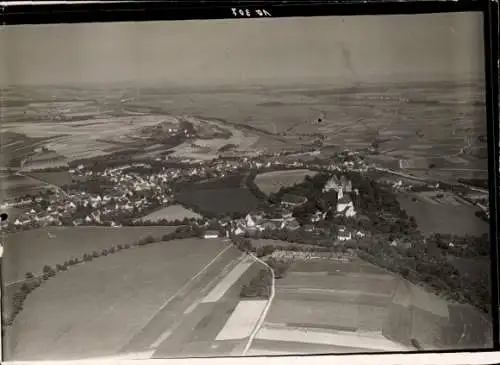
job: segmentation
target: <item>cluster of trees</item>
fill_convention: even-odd
[[[255,197],[261,201],[267,201],[268,199],[267,195],[261,191],[255,183],[255,177],[261,172],[254,170],[253,170],[246,176],[245,180],[245,184],[246,186]]]
[[[218,149],[218,152],[226,152],[238,147],[237,145],[233,144],[226,144],[224,145]]]
[[[279,279],[283,278],[286,274],[290,267],[290,263],[286,261],[277,259],[272,257],[269,257],[266,261],[266,262],[272,269],[274,273],[275,279]]]
[[[268,299],[270,295],[270,291],[272,283],[271,272],[267,269],[261,269],[256,277],[255,277],[246,285],[244,285],[240,293],[240,298],[249,298]]]
[[[93,177],[87,179],[84,181],[73,181],[73,182],[70,188],[71,189],[79,191],[84,191],[90,194],[97,194],[102,195],[110,193],[114,191],[114,185],[109,182],[106,178],[102,177]]]
[[[257,247],[254,246],[249,238],[238,236],[233,236],[232,239],[233,244],[240,250],[244,252],[255,254],[258,258],[265,258],[265,262],[273,269],[275,277],[278,279],[283,277],[288,269],[290,265],[288,262],[274,258],[271,255],[277,250],[284,247],[274,244],[268,244],[263,246]],[[302,252],[306,250],[298,244],[293,246],[287,246],[285,249],[300,252]]]
[[[33,173],[39,173],[58,172],[67,172],[69,169],[67,165],[63,165],[55,167],[51,167],[36,169],[32,169],[28,172]]]
[[[284,195],[289,194],[301,196],[306,197],[310,201],[316,201],[321,197],[323,188],[330,177],[328,173],[322,172],[312,176],[306,176],[304,181],[288,187],[282,187],[277,193],[270,194],[269,199],[271,203],[280,203]]]
[[[312,251],[325,252],[340,252],[355,251],[362,258],[388,270],[396,273],[418,285],[424,285],[440,295],[444,295],[453,300],[471,304],[486,312],[489,311],[490,299],[488,269],[475,275],[465,275],[457,270],[450,260],[450,256],[461,258],[488,257],[489,253],[489,240],[486,234],[479,237],[436,234],[427,237],[424,244],[423,236],[418,233],[412,236],[387,233],[381,233],[362,239],[353,239],[341,245],[333,245],[331,240],[325,239],[321,240],[313,239],[309,242],[305,239],[300,243],[301,231],[291,231],[277,230],[273,231],[256,232],[252,235],[233,237],[234,244],[240,249],[247,252],[251,252],[261,257],[269,256],[277,249],[283,248],[276,244],[270,244],[257,248],[253,247],[250,238],[266,238],[296,243],[285,248],[288,250],[302,252]],[[308,243],[316,246],[301,247],[301,243]],[[392,241],[397,241],[399,245],[393,246]],[[311,233],[306,231],[304,237]]]
[[[139,220],[131,219],[123,220],[123,225],[126,226],[177,226],[195,224],[199,225],[203,225],[208,222],[206,218],[190,218],[186,217],[183,219],[178,219],[170,220],[165,218],[153,221],[147,220]]]
[[[361,230],[365,232],[410,235],[417,233],[417,224],[414,218],[409,216],[401,207],[395,195],[390,188],[382,186],[372,179],[358,172],[349,171],[344,174],[358,190],[359,194],[351,194],[356,210],[368,219],[347,219],[336,216],[335,211],[337,203],[337,195],[336,191],[323,192],[323,187],[330,177],[328,173],[323,172],[312,177],[306,177],[305,181],[290,187],[284,187],[269,197],[270,203],[279,203],[285,194],[293,194],[306,197],[307,202],[294,208],[293,215],[302,226],[309,223],[313,214],[317,211],[327,213],[326,219],[344,225],[353,230]]]
[[[475,216],[480,219],[488,223],[490,222],[488,215],[485,210],[479,210],[475,212]]]
[[[276,250],[276,249],[280,249],[279,248],[273,245],[269,244],[262,246],[254,249],[256,256],[260,258],[272,255]]]
[[[488,179],[471,178],[469,179],[462,178],[458,178],[458,182],[463,184],[468,185],[474,186],[485,189],[488,189],[489,185],[488,183]]]
[[[396,273],[418,285],[424,285],[437,294],[459,302],[471,304],[487,313],[490,309],[490,292],[488,270],[470,275],[463,275],[453,264],[449,256],[471,257],[475,254],[479,257],[487,251],[487,240],[485,236],[473,238],[469,237],[454,237],[455,247],[450,248],[448,238],[443,235],[434,235],[426,239],[425,244],[421,241],[413,242],[409,245],[404,245],[393,247],[387,236],[382,235],[358,242],[353,242],[360,257],[378,266]]]
[[[450,254],[456,257],[463,258],[488,257],[491,251],[491,244],[489,238],[489,234],[486,233],[480,236],[465,235],[461,236],[450,234],[444,234],[436,233],[426,238],[427,246],[432,245],[440,249],[447,254]],[[451,242],[452,246],[449,246]]]
[[[86,169],[91,170],[95,172],[102,172],[110,168],[115,168],[122,165],[130,163],[132,159],[131,157],[138,152],[144,152],[138,149],[130,149],[128,150],[118,151],[107,155],[76,160],[71,161],[69,164],[70,168],[76,168],[80,165],[84,165]]]
[[[36,276],[30,272],[26,273],[24,282],[14,294],[12,300],[12,309],[11,314],[4,322],[6,326],[11,326],[18,314],[22,311],[25,301],[30,293],[42,285],[43,282],[55,277],[58,273],[66,271],[73,266],[92,261],[100,257],[104,257],[118,252],[136,247],[140,247],[150,245],[154,243],[203,236],[204,230],[194,225],[192,226],[185,226],[179,227],[173,232],[159,237],[147,236],[131,244],[118,244],[98,251],[96,250],[91,252],[85,253],[79,258],[72,258],[61,264],[58,264],[53,267],[49,265],[45,265],[40,275]]]

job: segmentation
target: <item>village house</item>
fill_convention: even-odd
[[[214,230],[210,230],[205,232],[203,238],[206,239],[214,239],[219,237],[219,232]]]
[[[351,232],[346,229],[346,227],[340,227],[338,231],[337,239],[340,241],[345,241],[350,240],[352,239],[352,235]]]
[[[284,221],[285,225],[284,229],[285,228],[291,230],[296,230],[300,228],[300,225],[297,220],[293,219],[295,220]]]
[[[356,234],[356,236],[360,238],[363,238],[367,235],[361,231],[357,231]]]
[[[302,196],[291,194],[286,194],[282,197],[281,202],[281,203],[284,207],[291,208],[303,204],[307,202],[307,198]]]

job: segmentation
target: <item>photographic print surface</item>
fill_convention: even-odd
[[[482,22],[480,13],[334,17],[11,26],[2,29],[0,69],[1,166],[0,185],[2,210],[10,215],[3,225],[3,347],[5,360],[65,360],[108,357],[138,359],[186,357],[488,349],[492,348],[486,124]]]

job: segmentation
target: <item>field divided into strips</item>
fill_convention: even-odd
[[[140,340],[139,336],[149,323],[156,322],[160,327],[159,336],[168,326],[168,318],[180,318],[188,303],[182,299],[195,294],[188,302],[194,301],[208,281],[219,273],[221,267],[239,257],[242,254],[222,240],[185,239],[158,243],[123,251],[77,266],[52,278],[28,296],[23,310],[7,333],[5,347],[6,356],[10,360],[24,360],[39,359],[48,360],[71,359],[144,353],[157,338],[156,334],[146,336],[144,349],[139,346],[134,349],[133,343]]]
[[[354,260],[348,263],[335,263],[324,260],[313,262],[296,262],[284,278],[276,281],[276,295],[262,328],[258,332],[250,354],[280,354],[292,349],[292,353],[352,352],[381,351],[400,351],[405,349],[400,345],[386,339],[380,334],[387,318],[389,306],[395,286],[395,278],[383,271],[360,260]]]
[[[315,176],[316,172],[310,170],[304,169],[298,169],[296,170],[288,170],[267,172],[259,174],[255,177],[255,183],[260,190],[264,193],[268,195],[277,192],[280,188],[285,187],[292,186],[303,181],[307,175],[311,176]]]
[[[266,301],[240,301],[239,295],[243,285],[247,284],[262,269],[262,265],[245,256],[227,266],[214,280],[206,285],[199,293],[200,297],[184,310],[183,317],[154,344],[156,350],[152,358],[203,356],[216,356],[241,355],[250,335],[260,316]]]

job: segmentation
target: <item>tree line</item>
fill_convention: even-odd
[[[25,274],[24,282],[20,286],[13,295],[11,304],[12,309],[9,317],[4,320],[4,325],[8,327],[12,325],[24,306],[25,301],[29,295],[46,281],[54,277],[59,273],[64,272],[77,265],[90,262],[101,257],[105,257],[129,249],[146,246],[160,242],[166,242],[174,240],[191,238],[192,237],[202,237],[204,233],[203,229],[194,225],[186,226],[177,227],[175,231],[159,237],[147,236],[133,243],[120,244],[86,253],[79,257],[74,257],[54,266],[44,265],[41,275],[34,275],[31,271]]]

